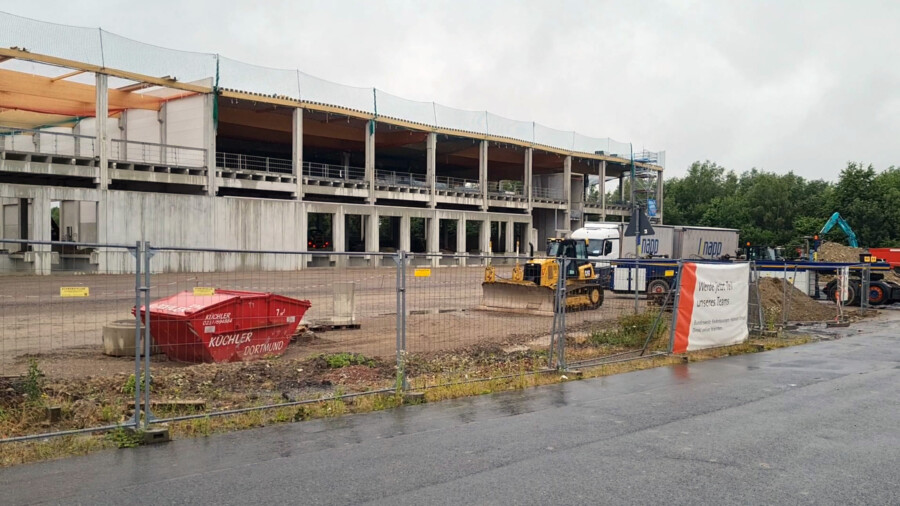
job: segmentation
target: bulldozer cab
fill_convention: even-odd
[[[570,260],[566,267],[566,278],[579,278],[579,267],[589,263],[587,256],[587,240],[565,239],[548,239],[547,256],[557,258],[566,258]]]

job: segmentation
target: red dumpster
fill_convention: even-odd
[[[289,342],[303,316],[310,306],[310,302],[268,293],[216,289],[212,295],[197,295],[187,291],[150,303],[150,330],[156,344],[172,360],[188,362],[224,362],[243,361],[280,355],[286,351]],[[141,306],[141,318],[146,321],[145,310]]]

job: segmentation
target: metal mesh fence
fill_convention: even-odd
[[[158,247],[145,243],[131,248],[140,258],[128,255],[127,248],[67,243],[65,261],[41,270],[23,263],[15,271],[8,262],[0,280],[0,377],[13,378],[15,391],[21,390],[33,362],[47,378],[41,389],[50,403],[63,406],[60,420],[34,434],[35,425],[3,426],[5,437],[41,437],[66,431],[186,420],[269,409],[301,419],[310,412],[303,407],[376,393],[387,395],[501,378],[518,378],[543,371],[595,366],[668,352],[681,262],[624,259],[600,266],[573,259],[409,253],[373,253],[299,252]],[[107,356],[106,327],[119,325],[118,349]],[[136,342],[151,349],[142,357],[136,353],[134,307],[145,325]],[[133,405],[150,406],[142,418],[134,419]],[[4,399],[7,412],[15,399]]]

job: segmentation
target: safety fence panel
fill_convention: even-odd
[[[44,22],[10,14],[2,13],[0,17],[0,47],[24,49],[34,53],[52,55],[60,58],[82,62],[98,66],[103,66],[101,38],[99,29],[79,27]]]
[[[409,254],[406,275],[405,367],[410,389],[419,389],[487,379],[505,375],[519,375],[546,368],[552,316],[554,289],[546,287],[510,284],[515,269],[522,269],[527,259],[508,256],[442,255]]]
[[[574,138],[575,132],[571,131],[563,131],[554,129],[535,123],[534,126],[534,143],[568,150],[574,149]]]
[[[176,50],[144,43],[123,37],[101,29],[103,57],[104,66],[110,68],[138,73],[154,77],[171,79],[184,83],[207,81],[199,84],[213,85],[216,74],[217,55],[213,54]]]
[[[245,63],[219,56],[219,87],[268,96],[284,97],[296,100],[301,99],[301,92],[298,80],[298,74],[296,70],[280,69],[274,69]]]
[[[3,239],[0,255],[0,409],[0,438],[7,439],[85,432],[132,423],[135,397],[134,378],[137,361],[135,344],[136,322],[132,312],[140,287],[136,276],[138,247],[77,243],[46,242]]]
[[[591,287],[567,291],[567,296],[571,304],[579,304],[566,317],[566,361],[571,366],[589,366],[613,362],[667,351],[672,320],[672,308],[677,285],[677,274],[680,264],[661,266],[656,261],[639,259],[626,262],[597,262],[592,266],[599,274],[603,288],[602,303],[599,307],[592,307],[593,296]]]
[[[430,126],[436,126],[435,111],[435,104],[432,102],[422,102],[405,99],[376,89],[375,94],[377,112],[379,116],[385,116],[405,120]]]
[[[203,407],[173,404],[151,409],[151,420],[164,421],[205,413],[212,415],[267,408],[272,410],[289,409],[292,417],[300,404],[375,391],[393,391],[397,382],[397,270],[394,255],[328,252],[288,253],[257,251],[183,249],[151,247],[150,329],[161,353],[151,358],[151,398],[160,399],[203,400]],[[170,266],[169,256],[196,257],[220,267],[204,272],[156,272],[154,261]]]
[[[339,84],[307,74],[303,72],[298,72],[300,94],[303,101],[334,105],[350,109],[375,114],[374,88],[366,87],[356,87]]]
[[[534,142],[534,122],[519,121],[508,119],[488,112],[486,115],[487,129],[488,135],[515,139],[527,142]]]
[[[863,315],[872,306],[884,302],[878,297],[883,293],[878,282],[872,282],[869,264],[846,265],[843,269],[800,262],[793,265],[778,268],[757,266],[759,299],[764,322],[763,329],[774,330],[789,326],[833,322],[845,322]],[[847,285],[842,292],[842,282]]]
[[[441,105],[442,104],[434,104],[436,122],[438,126],[456,130],[480,134],[487,134],[487,121],[486,112],[482,111],[473,111],[458,109]]]

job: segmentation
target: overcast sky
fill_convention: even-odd
[[[754,167],[782,173],[791,170],[805,177],[835,179],[848,160],[870,162],[880,169],[900,164],[900,2],[894,1],[620,1],[335,1],[155,1],[151,2],[0,0],[1,11],[54,22],[102,28],[137,40],[179,49],[212,52],[261,65],[292,68],[345,84],[375,87],[402,97],[492,113],[598,137],[610,137],[643,148],[666,151],[668,175],[681,175],[694,160],[711,160],[740,172]]]

